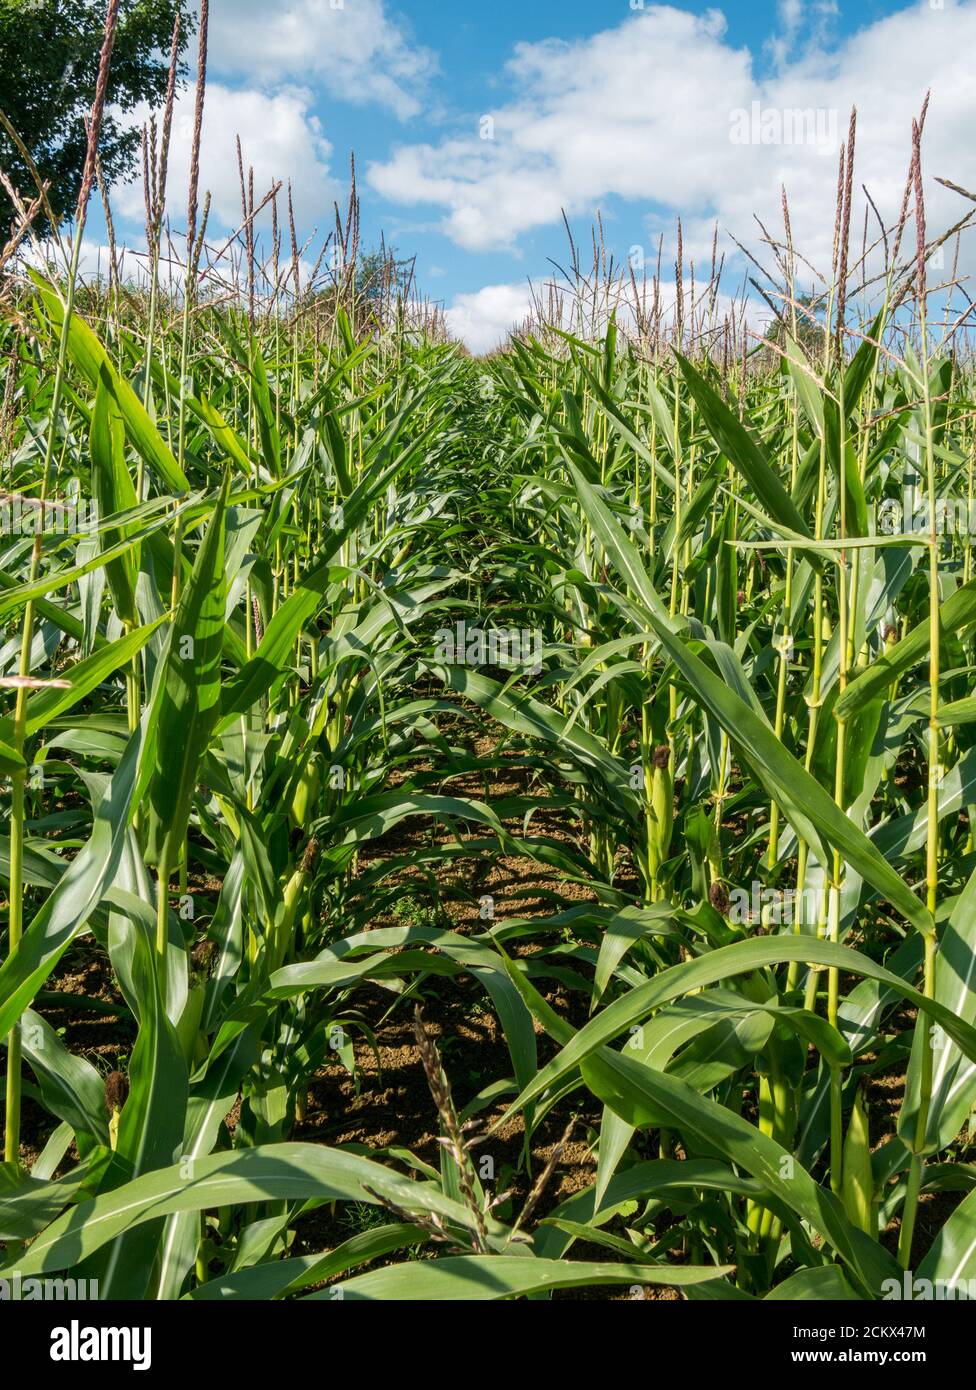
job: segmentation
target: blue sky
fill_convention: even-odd
[[[239,203],[234,139],[239,134],[259,191],[276,178],[293,181],[302,236],[330,224],[332,199],[346,197],[349,150],[356,150],[365,244],[376,244],[382,230],[403,255],[416,255],[419,283],[446,308],[453,328],[479,351],[491,346],[528,308],[528,281],[539,283],[566,254],[561,208],[583,241],[598,209],[604,218],[608,245],[621,263],[638,251],[652,261],[659,233],[665,235],[665,279],[673,276],[675,218],[682,216],[689,258],[708,260],[713,226],[718,225],[731,293],[747,265],[730,236],[760,250],[754,212],[768,226],[779,217],[781,183],[788,191],[797,241],[817,266],[830,258],[837,151],[852,101],[858,104],[858,172],[888,221],[898,214],[912,122],[928,86],[934,91],[926,135],[926,172],[976,186],[976,89],[967,66],[976,41],[976,0],[922,0],[907,6],[880,0],[752,0],[748,3],[656,5],[620,0],[512,0],[448,5],[418,0],[211,0],[211,52],[202,179],[214,192],[214,223],[232,231]],[[112,194],[123,235],[138,244],[142,191],[131,185]],[[169,200],[175,226],[185,203],[185,159],[174,153]],[[959,200],[931,182],[932,212],[947,222],[962,214]],[[772,123],[735,136],[735,121],[756,107]],[[821,119],[790,134],[787,112],[803,110]],[[189,92],[176,115],[177,146],[189,122]]]

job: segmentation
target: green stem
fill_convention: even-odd
[[[163,848],[158,866],[157,891],[156,953],[161,989],[165,986],[165,972],[168,929],[168,895],[170,872],[169,857],[170,859],[168,842]]]
[[[934,919],[938,900],[940,741],[938,721],[939,703],[940,651],[938,519],[936,505],[936,474],[924,297],[920,295],[921,359],[929,524],[929,712],[926,868],[926,900],[929,913]],[[933,1061],[929,1023],[920,1016],[916,1026],[925,1028],[925,1042],[921,1055],[919,1106],[899,1243],[899,1260],[904,1268],[908,1268],[920,1189],[931,1097]],[[937,943],[934,927],[926,934],[923,993],[927,999],[934,999]]]
[[[75,289],[84,225],[83,216],[77,224],[72,250],[52,393],[49,425],[46,440],[40,494],[40,515],[31,553],[29,583],[35,582],[39,576],[44,522],[44,503],[48,497],[55,449],[55,439],[66,371],[69,331],[73,312]],[[18,950],[23,933],[23,866],[26,768],[12,775],[8,941],[8,959],[12,959]],[[8,1037],[8,1058],[5,1103],[4,1161],[10,1163],[19,1162],[21,1107],[21,1047],[18,1019]],[[35,609],[33,602],[27,602],[24,612],[18,671],[21,678],[29,675],[34,632]],[[23,758],[26,736],[27,687],[21,686],[17,692],[14,717],[13,744],[17,753]]]

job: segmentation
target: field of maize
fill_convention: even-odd
[[[758,337],[719,291],[720,266],[691,286],[679,252],[676,302],[665,305],[660,278],[617,274],[597,233],[592,263],[571,240],[568,273],[506,349],[477,360],[448,340],[438,316],[390,281],[363,295],[355,191],[330,240],[328,284],[304,283],[282,188],[257,201],[242,167],[243,229],[223,260],[210,244],[195,189],[180,276],[166,253],[156,144],[147,156],[148,283],[78,278],[88,196],[98,183],[96,109],[87,179],[61,263],[29,255],[31,207],[3,255],[0,594],[3,1133],[0,1274],[88,1280],[100,1299],[507,1299],[530,1296],[867,1301],[976,1280],[976,574],[973,569],[975,373],[958,304],[926,263],[965,232],[976,197],[959,188],[960,224],[928,238],[922,205],[923,111],[907,146],[901,221],[861,236],[850,224],[856,123],[841,153],[832,268],[805,293],[788,220],[767,235],[770,329]],[[275,233],[264,260],[255,246],[254,213],[270,201]]]

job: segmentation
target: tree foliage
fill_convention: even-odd
[[[104,21],[102,0],[0,0],[0,107],[18,133],[44,179],[49,181],[48,199],[58,217],[70,214],[78,192],[86,149],[85,119],[94,98]],[[177,11],[181,13],[181,52],[194,22],[179,0],[122,0],[109,81],[109,103],[102,126],[100,154],[105,177],[110,182],[132,173],[138,155],[141,131],[127,119],[139,103],[160,104],[165,93],[172,32]],[[0,129],[0,162],[20,195],[28,200],[37,193],[31,173],[6,133]]]

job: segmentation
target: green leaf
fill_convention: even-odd
[[[104,1100],[104,1083],[95,1068],[83,1058],[70,1053],[52,1027],[39,1015],[28,1008],[21,1017],[21,1039],[23,1055],[38,1078],[44,1103],[53,1113],[70,1125],[82,1154],[95,1144],[108,1145],[108,1126]]]
[[[72,940],[81,932],[113,883],[124,850],[144,737],[141,729],[132,736],[121,761],[97,807],[89,839],[70,864],[27,929],[15,953],[0,966],[0,1036],[7,1033],[40,988]]]
[[[649,1068],[605,1047],[583,1064],[583,1077],[599,1097],[615,1108],[622,1097],[628,1104],[651,1105],[655,1114],[666,1113],[672,1127],[713,1148],[760,1181],[773,1196],[824,1235],[870,1295],[880,1291],[881,1281],[896,1270],[895,1260],[875,1242],[849,1222],[838,1199],[819,1185],[780,1144],[726,1107],[702,1097],[684,1081]]]
[[[815,850],[821,863],[829,862],[827,845],[840,849],[850,865],[924,934],[934,929],[929,911],[859,828],[837,806],[830,795],[783,746],[764,717],[744,701],[674,634],[646,575],[638,574],[630,543],[580,473],[568,465],[588,515],[598,521],[601,541],[605,533],[612,540],[608,553],[625,580],[644,602],[647,622],[686,679],[695,701],[706,708],[728,733],[759,780],[780,807],[800,837]]]
[[[116,1152],[134,1178],[170,1164],[178,1155],[183,1134],[188,1082],[186,1065],[176,1032],[163,1006],[152,940],[143,923],[137,928],[133,977],[139,1001],[139,1031],[129,1066],[130,1091],[119,1118]],[[91,1267],[91,1277],[97,1279],[100,1299],[140,1299],[145,1297],[153,1267],[153,1261],[162,1225],[160,1221],[124,1233],[101,1252]]]
[[[66,690],[54,688],[39,691],[29,695],[26,704],[26,736],[37,733],[55,719],[76,705],[100,685],[109,676],[129,663],[142,649],[165,620],[158,620],[135,629],[113,642],[100,647],[93,655],[60,672],[58,678],[70,680],[70,688]]]
[[[950,1143],[962,1128],[976,1099],[976,1067],[941,1030],[916,1025],[897,1132],[910,1150],[933,1154]],[[934,998],[956,1017],[969,1024],[976,1022],[976,873],[972,874],[943,929],[935,962]],[[926,1047],[931,1050],[932,1064],[926,1134],[920,1149],[916,1150],[915,1136],[919,1105],[922,1052]]]
[[[928,655],[931,626],[927,617],[887,651],[883,653],[851,681],[837,703],[836,712],[838,719],[848,719],[872,700],[882,695],[898,679]],[[976,578],[954,591],[939,609],[939,625],[941,634],[958,633],[976,622]]]
[[[136,507],[138,499],[124,460],[124,423],[114,397],[104,377],[99,377],[92,417],[90,435],[93,492],[101,521]],[[140,560],[134,547],[106,564],[105,572],[118,616],[123,623],[133,627],[138,621],[136,590]],[[133,533],[132,525],[100,534],[101,549],[108,548],[106,544],[114,534],[116,542],[128,540]]]
[[[147,862],[175,867],[186,831],[200,762],[208,746],[218,718],[221,686],[220,674],[225,610],[224,524],[229,478],[225,476],[208,528],[198,550],[191,575],[182,590],[152,704],[158,701],[154,771],[148,789],[150,808],[146,846]]]
[[[969,1281],[976,1279],[976,1191],[971,1191],[955,1209],[944,1223],[916,1272],[915,1279],[940,1280],[952,1293],[953,1297],[968,1296]]]
[[[17,1250],[2,1269],[17,1269],[25,1276],[72,1268],[116,1237],[145,1222],[178,1212],[191,1212],[251,1202],[321,1200],[378,1203],[377,1193],[406,1210],[435,1213],[466,1230],[469,1219],[467,1209],[441,1194],[433,1184],[404,1178],[381,1164],[344,1151],[309,1143],[283,1143],[230,1151],[157,1170],[70,1208],[49,1225],[27,1251]]]
[[[567,1040],[561,1052],[541,1069],[532,1083],[511,1104],[512,1113],[554,1086],[593,1051],[648,1018],[653,1011],[687,993],[760,968],[796,960],[835,968],[886,984],[893,994],[929,1014],[972,1060],[976,1060],[976,1028],[955,1017],[942,1003],[927,999],[898,976],[861,953],[832,942],[788,935],[745,940],[717,949],[700,958],[671,967],[611,1003],[576,1033],[555,1016],[563,1032],[552,1031],[557,1040]],[[549,1032],[551,1023],[531,1006]]]
[[[67,347],[72,360],[95,390],[101,381],[114,400],[133,445],[166,488],[172,493],[181,494],[189,492],[189,481],[161,436],[130,385],[120,376],[96,335],[77,314],[73,314],[68,330]],[[50,323],[59,331],[64,320],[64,306],[58,294],[37,271],[29,270]]]
[[[370,1229],[355,1235],[330,1252],[297,1256],[216,1275],[187,1295],[191,1301],[212,1301],[225,1299],[270,1300],[298,1292],[309,1285],[331,1279],[357,1265],[367,1263],[395,1251],[423,1243],[428,1237],[421,1227],[402,1224],[391,1224]]]
[[[774,1287],[765,1297],[765,1301],[858,1301],[859,1297],[836,1264],[799,1270]]]
[[[690,362],[676,351],[675,356],[690,391],[700,410],[706,425],[722,452],[741,474],[767,513],[777,521],[805,537],[811,536],[807,526],[784,485],[774,471],[762,447]]]
[[[472,1255],[440,1258],[434,1261],[412,1262],[374,1271],[342,1282],[338,1287],[343,1301],[482,1301],[519,1297],[565,1288],[607,1285],[648,1285],[680,1288],[725,1277],[731,1270],[729,1266],[704,1267],[689,1265],[661,1266],[649,1264],[609,1264],[543,1260],[529,1257]],[[316,1299],[336,1297],[331,1291],[309,1296]]]

